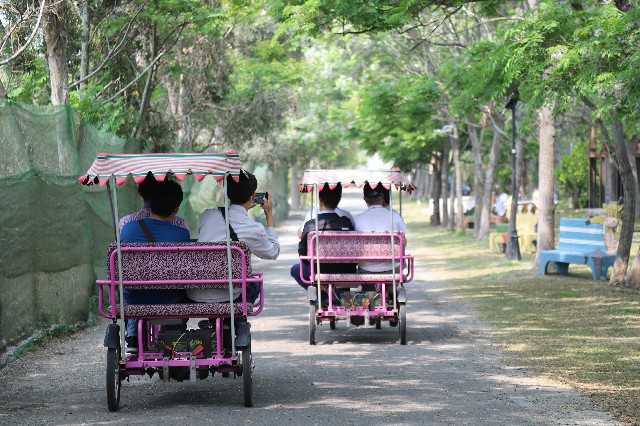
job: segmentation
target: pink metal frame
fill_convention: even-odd
[[[240,247],[231,246],[231,250],[238,252],[241,256],[242,268],[241,278],[233,278],[232,285],[242,287],[242,307],[243,315],[254,316],[260,314],[264,306],[263,275],[260,271],[247,276],[248,259],[245,253]],[[185,355],[178,359],[165,360],[161,352],[145,352],[143,345],[139,344],[139,350],[138,354],[127,356],[123,362],[125,366],[127,374],[136,375],[144,374],[144,368],[181,367],[191,367],[191,360]],[[117,253],[115,249],[109,257],[110,280],[97,280],[98,290],[99,312],[104,318],[116,319],[118,304],[116,300],[116,292],[119,284],[116,272]],[[216,346],[216,355],[210,358],[205,358],[202,353],[196,356],[196,366],[219,366],[218,371],[225,372],[234,372],[237,368],[238,356],[231,357],[223,352],[223,329],[222,320],[231,315],[214,315],[206,314],[207,318],[215,318]],[[141,280],[133,281],[122,280],[123,285],[132,289],[138,286],[170,285],[174,288],[180,288],[185,285],[218,285],[222,288],[227,288],[229,282],[228,278],[207,280],[178,280],[174,279],[145,281]],[[209,246],[170,246],[156,247],[150,246],[122,247],[122,252],[177,251],[227,251],[227,245]],[[259,300],[252,305],[256,310],[249,312],[246,297],[246,284],[256,282],[260,285],[260,293]],[[147,347],[152,346],[157,338],[158,330],[147,323],[149,333],[143,337],[143,321],[138,321],[138,333],[139,339],[146,338]],[[167,315],[159,314],[140,317],[126,317],[126,319],[142,319],[147,320],[165,318],[199,318],[203,315]],[[105,286],[109,287],[108,294],[110,312],[104,311]],[[230,310],[234,308],[231,302]]]
[[[393,232],[394,238],[398,239],[398,248],[399,252],[397,256],[391,256],[391,243],[389,239],[389,256],[352,256],[341,253],[333,255],[326,255],[316,256],[317,233],[308,235],[313,249],[307,256],[300,256],[300,262],[309,261],[311,269],[310,280],[305,279],[302,275],[302,266],[300,270],[300,277],[303,282],[313,285],[317,284],[316,267],[316,262],[339,261],[333,263],[356,263],[364,261],[380,260],[389,261],[394,260],[400,271],[396,273],[396,284],[402,284],[412,282],[414,275],[414,257],[404,252],[406,240],[402,232]],[[375,281],[363,280],[365,276],[370,277],[378,274],[355,274],[337,274],[341,276],[340,281],[321,281],[321,285],[327,285],[328,294],[333,294],[333,286],[349,286],[365,284],[381,284],[381,294],[386,294],[386,286],[393,283],[392,274],[380,274],[380,279]],[[381,234],[391,236],[389,232],[372,233],[368,232],[328,233],[320,232],[320,239],[335,238],[345,240],[345,246],[348,246],[348,241],[357,238],[379,238]],[[358,316],[383,317],[394,317],[397,309],[387,309],[387,303],[383,296],[381,306],[377,306],[370,310],[358,309],[354,311],[349,310],[349,315]],[[330,321],[336,316],[347,316],[347,308],[340,306],[333,306],[332,296],[328,298],[328,308],[323,308],[319,317],[320,321]],[[403,261],[408,261],[405,269]],[[322,271],[319,275],[322,279]],[[405,277],[404,271],[408,271]]]

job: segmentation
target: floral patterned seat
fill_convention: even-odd
[[[123,287],[131,289],[178,289],[201,288],[228,288],[228,268],[226,242],[211,242],[157,243],[122,243]],[[231,303],[190,303],[168,304],[147,304],[133,305],[124,303],[124,317],[133,318],[186,317],[218,317],[231,315]],[[232,250],[232,275],[234,287],[242,287],[242,282],[257,282],[262,285],[261,273],[253,274],[251,267],[251,253],[249,247],[243,242],[231,242]],[[107,280],[98,280],[101,312],[103,316],[110,318],[120,315],[120,305],[114,302],[106,310],[102,309],[103,299],[109,299],[102,289],[111,288],[117,292],[118,282],[116,244],[110,244],[107,249]],[[262,297],[257,304],[246,306],[246,314],[258,314],[262,308]],[[244,315],[242,303],[234,303],[234,315]]]
[[[156,304],[124,305],[125,316],[130,318],[135,317],[153,317],[157,316],[164,317],[188,317],[201,316],[205,317],[226,316],[230,315],[230,303],[183,303],[181,304],[170,304],[160,305]],[[234,303],[234,315],[238,316],[243,315],[242,303]],[[253,306],[249,305],[248,308],[249,313],[253,312]],[[120,310],[118,305],[117,310],[117,315],[120,315]]]
[[[155,251],[131,251],[123,250],[122,254],[123,274],[123,281],[159,281],[182,280],[227,280],[227,261],[226,242],[206,242],[162,243],[123,243],[122,248],[135,247],[145,248],[158,247],[178,247],[185,250]],[[231,242],[231,246],[239,248],[244,255],[236,249],[232,249],[232,274],[234,279],[242,279],[242,265],[246,263],[246,276],[251,276],[251,253],[249,247],[243,242]],[[135,285],[135,289],[198,288],[227,288],[227,282],[219,283],[202,283],[194,284],[178,283]],[[107,251],[107,280],[111,280],[111,269],[109,265],[112,253],[116,250],[116,244],[109,244]],[[216,247],[220,250],[189,250],[196,247]],[[117,269],[117,262],[114,262],[114,273]],[[235,283],[233,287],[240,287],[241,283]]]
[[[394,257],[397,266],[404,262],[409,262],[403,267],[402,274],[396,272],[395,276],[396,282],[410,282],[413,277],[413,257],[405,253],[405,237],[402,232],[394,231],[394,251],[392,256],[391,233],[382,231],[364,232],[342,231],[320,231],[318,236],[320,241],[319,248],[319,258],[321,263],[351,263],[361,261],[369,263],[390,263]],[[347,283],[392,283],[394,278],[392,273],[381,274],[367,273],[335,273],[327,274],[319,273],[320,282]],[[316,231],[308,233],[307,244],[307,256],[301,256],[301,260],[308,260],[315,265],[316,259]],[[313,273],[310,281],[315,281],[317,276]]]

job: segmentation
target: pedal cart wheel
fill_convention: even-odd
[[[398,327],[400,338],[400,345],[406,345],[406,306],[404,303],[400,303],[398,311]]]
[[[251,346],[250,344],[240,352],[242,357],[242,371],[243,383],[244,403],[245,407],[249,407],[253,406],[252,389],[252,363]]]
[[[107,399],[109,411],[117,411],[119,407],[121,383],[120,364],[119,362],[120,358],[120,350],[115,348],[109,348],[107,352],[106,381]]]
[[[311,304],[310,303],[309,318],[309,344],[311,345],[315,345],[316,343],[316,327],[317,325],[316,320],[316,316],[317,310],[315,305]]]

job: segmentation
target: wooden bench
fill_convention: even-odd
[[[546,275],[549,262],[555,262],[557,274],[567,274],[569,264],[587,264],[591,269],[594,280],[607,280],[608,267],[612,267],[618,255],[606,255],[607,248],[605,244],[601,225],[597,223],[587,224],[587,218],[560,218],[559,245],[556,250],[541,251],[540,256],[540,275]]]
[[[123,287],[136,290],[147,289],[157,289],[228,288],[228,274],[227,249],[225,242],[210,243],[196,242],[186,243],[122,243]],[[243,302],[233,303],[235,316],[243,315],[254,316],[260,313],[264,304],[262,273],[254,273],[251,269],[251,252],[244,242],[232,242],[232,286],[242,288]],[[194,303],[124,305],[124,314],[127,319],[180,318],[218,318],[231,316],[231,303]],[[114,243],[107,248],[108,268],[107,280],[97,280],[100,313],[107,318],[116,319],[120,314],[120,306],[117,302],[118,286],[117,250]],[[260,298],[253,304],[246,304],[246,285],[254,281],[260,285]],[[104,301],[108,302],[109,309],[104,309]]]
[[[399,271],[395,273],[396,283],[406,283],[412,281],[414,272],[413,263],[413,256],[405,253],[406,240],[403,232],[393,231],[395,253],[392,255],[391,233],[382,231],[370,232],[328,231],[312,232],[307,235],[307,256],[300,256],[300,262],[309,261],[311,268],[310,280],[302,280],[309,284],[316,284],[318,277],[322,283],[357,285],[375,283],[393,283],[394,274],[360,273],[322,273],[322,267],[317,272],[317,259],[321,264],[332,263],[356,263],[360,262],[383,263],[390,263],[395,258],[395,264]],[[319,239],[319,255],[316,255],[316,246]]]

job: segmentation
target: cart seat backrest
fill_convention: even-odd
[[[175,243],[155,243],[122,243],[123,281],[186,280],[219,280],[228,279],[228,270],[226,242],[197,242]],[[243,266],[247,267],[245,277],[251,275],[251,253],[249,247],[243,242],[231,242],[232,250],[232,274],[234,279],[243,279]],[[111,254],[116,248],[116,244],[109,244],[107,251],[107,279],[112,280],[110,264]],[[126,251],[130,247],[144,247],[150,249],[142,251]],[[176,250],[153,250],[161,247],[176,247]],[[114,271],[117,271],[117,255],[113,256]],[[119,278],[116,272],[115,279]]]
[[[351,231],[319,231],[320,242],[319,249],[319,257],[323,263],[342,263],[349,261],[365,260],[372,263],[387,263],[391,258],[391,232],[385,231],[356,232]],[[394,231],[394,256],[399,261],[404,252],[405,244],[405,235],[399,231]],[[307,244],[307,255],[315,258],[316,252],[315,245],[317,240],[315,231],[308,233]],[[370,259],[381,256],[386,259]]]

